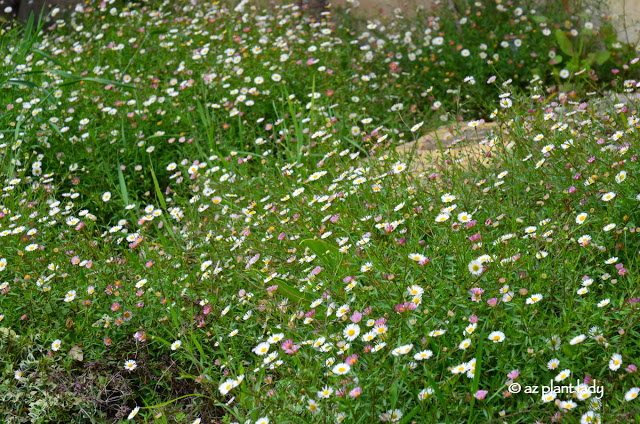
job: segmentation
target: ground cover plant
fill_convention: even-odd
[[[455,9],[437,9],[423,19],[362,22],[348,15],[311,17],[295,4],[255,7],[248,3],[166,2],[104,2],[79,6],[73,15],[44,23],[4,24],[0,41],[0,152],[3,183],[0,205],[0,412],[3,422],[359,423],[640,422],[639,322],[640,189],[637,180],[639,147],[635,48],[617,42],[605,18],[582,11],[536,10],[524,2],[455,2]],[[397,153],[394,147],[419,138],[439,122],[474,129],[484,120],[496,121],[496,129],[480,138],[477,153],[464,158],[445,148],[418,172],[414,156]],[[572,392],[541,391],[549,385],[574,386]],[[490,30],[484,16],[497,16]]]

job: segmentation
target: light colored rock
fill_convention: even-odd
[[[420,7],[429,10],[431,9],[435,1],[433,0],[331,0],[332,5],[349,8],[357,15],[372,18],[378,18],[384,16],[392,16],[395,9],[401,9],[403,16],[414,16],[416,10]]]
[[[611,14],[614,20],[614,26],[621,41],[633,44],[638,44],[640,41],[640,0],[609,0]]]
[[[395,9],[400,9],[403,16],[410,17],[414,16],[417,8],[422,8],[430,11],[436,2],[435,0],[331,0],[331,3],[336,6],[350,8],[355,15],[371,19],[380,18],[387,16],[392,16]],[[640,43],[640,0],[602,0],[608,2],[603,4],[603,10],[610,14],[613,18],[614,27],[616,30],[621,41],[635,45]],[[440,0],[440,7],[448,7],[448,0]],[[547,0],[550,1],[559,1],[557,0]]]
[[[475,127],[469,126],[469,122],[461,122],[451,126],[442,126],[414,142],[405,143],[397,147],[396,151],[410,160],[410,168],[415,173],[428,173],[434,171],[444,163],[443,159],[464,166],[471,162],[484,162],[488,161],[486,154],[488,150],[487,142],[490,133],[497,129],[497,123],[483,123]]]

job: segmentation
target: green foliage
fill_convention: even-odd
[[[534,11],[523,2],[451,2],[412,21],[399,17],[364,23],[344,11],[313,24],[299,7],[152,1],[117,5],[106,2],[79,10],[47,32],[34,23],[4,28],[0,43],[6,54],[0,63],[0,173],[3,180],[0,202],[0,422],[24,422],[224,422],[369,423],[378,422],[549,422],[562,407],[562,422],[626,422],[637,412],[638,304],[639,239],[638,162],[637,64],[632,47],[618,44],[609,21],[590,29],[588,13],[569,13],[549,4]],[[530,394],[508,392],[509,379],[525,386],[543,386],[570,369],[569,381],[592,379],[606,391],[601,404],[560,394],[557,405]],[[452,136],[425,138],[439,119],[447,122]],[[496,123],[485,131],[478,120],[485,117]]]

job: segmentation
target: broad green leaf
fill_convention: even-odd
[[[592,54],[594,58],[595,63],[599,65],[603,65],[611,56],[611,52],[606,50],[602,51],[599,51]]]
[[[303,247],[308,248],[322,261],[325,266],[332,267],[340,266],[343,255],[336,246],[331,245],[323,240],[312,239],[302,240],[301,244]]]
[[[279,292],[293,301],[298,302],[310,303],[316,300],[310,297],[308,293],[301,292],[296,288],[284,280],[275,278],[273,281],[276,281],[278,286],[278,292]]]
[[[277,278],[271,280],[276,282],[278,286],[277,292],[291,301],[295,303],[302,304],[306,307],[317,299],[318,296],[314,297],[312,293],[302,292],[292,285],[284,280]],[[325,321],[327,309],[325,304],[322,303],[314,308],[316,312],[314,319],[322,323]]]
[[[560,30],[556,30],[555,34],[557,43],[562,51],[566,54],[570,56],[576,55],[575,49],[571,41],[566,35],[564,31]]]
[[[536,23],[543,23],[548,21],[548,19],[546,16],[540,15],[534,15],[530,18]]]

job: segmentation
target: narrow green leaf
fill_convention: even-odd
[[[135,89],[135,86],[101,78],[86,77],[82,77],[63,71],[54,70],[52,71],[48,71],[59,76],[71,80],[58,86],[63,86],[73,84],[82,81],[95,82],[103,84],[109,84],[120,87],[127,88]]]
[[[56,58],[46,53],[41,50],[37,49],[33,49],[32,51],[37,54],[48,59],[49,60],[53,63],[61,67],[64,67],[64,65]]]
[[[407,415],[405,415],[400,423],[401,424],[409,424],[411,420],[420,410],[421,406],[419,405],[418,405],[412,409]]]
[[[152,166],[150,164],[150,169],[155,189],[160,204],[165,211],[166,209],[166,203],[163,195],[159,186],[158,181],[155,174]]]
[[[214,401],[211,397],[197,393],[192,393],[194,394],[189,394],[181,396],[166,402],[155,405],[147,406],[140,408],[143,409],[154,409],[166,406],[176,401],[190,397],[201,397]],[[222,406],[225,409],[227,409],[227,406],[219,402],[214,405],[218,406]]]
[[[480,334],[480,339],[476,355],[476,361],[474,379],[472,383],[472,388],[469,417],[468,423],[471,424],[473,421],[473,413],[475,401],[476,400],[473,395],[478,391],[480,380],[482,361],[483,350],[485,339],[485,331],[483,330]]]
[[[36,84],[30,81],[22,80],[10,79],[5,82],[6,83],[12,85],[18,86],[18,87],[22,86],[26,86],[32,88],[38,88],[40,87]]]
[[[159,340],[161,343],[165,345],[170,347],[171,345],[171,343],[165,339],[159,336],[155,335],[151,335],[152,340],[155,339]]]
[[[349,137],[345,137],[344,139],[359,150],[365,155],[368,155],[367,151],[358,143]]]
[[[399,395],[398,386],[399,381],[397,378],[393,383],[389,393],[391,394],[390,401],[391,409],[395,409],[396,407]]]
[[[202,346],[199,342],[196,336],[193,332],[190,332],[191,339],[193,343],[198,351],[200,355],[200,363],[203,364],[207,363],[207,357],[204,351]]]
[[[121,195],[126,205],[129,205],[129,199],[128,192],[124,178],[123,173],[120,167],[118,167],[118,173],[119,183]]]
[[[445,399],[442,392],[437,384],[434,380],[431,374],[426,365],[425,364],[424,369],[426,378],[428,383],[433,390],[440,405],[440,408],[444,411],[446,418],[446,422],[449,423],[449,418],[447,412],[446,406]]]

